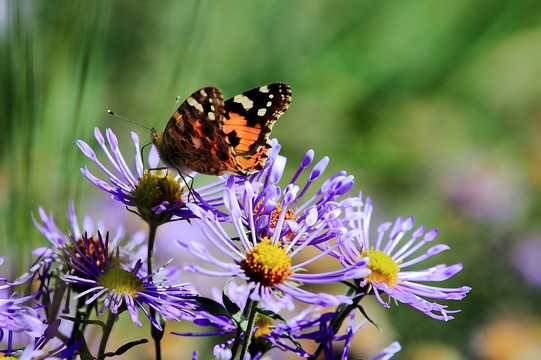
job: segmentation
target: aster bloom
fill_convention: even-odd
[[[68,260],[73,271],[61,277],[65,282],[79,292],[73,299],[84,299],[85,305],[102,304],[101,313],[104,307],[108,307],[114,315],[127,308],[132,320],[137,326],[143,326],[139,319],[139,310],[143,312],[157,329],[162,330],[161,326],[145,307],[144,304],[168,320],[178,320],[189,312],[192,306],[190,299],[195,294],[185,289],[185,284],[175,285],[165,285],[164,280],[152,281],[158,272],[145,275],[141,273],[142,262],[138,261],[132,268],[126,269],[118,266],[119,260],[111,256],[108,246],[108,234],[104,238],[99,231],[95,237],[88,237],[85,233],[79,241],[72,237],[72,245],[61,249]]]
[[[356,308],[348,314],[349,320],[344,334],[335,334],[333,327],[333,322],[338,314],[329,312],[325,313],[321,313],[319,308],[309,307],[308,309],[288,320],[285,324],[281,323],[277,324],[273,331],[274,339],[270,338],[268,340],[275,341],[279,339],[281,334],[281,342],[292,337],[296,339],[311,339],[320,344],[323,353],[326,359],[336,359],[347,360],[349,357],[349,351],[352,339],[359,329],[367,323],[366,319],[356,323]],[[396,341],[388,347],[367,360],[382,360],[389,359],[401,349],[400,345]],[[307,357],[314,357],[318,355],[303,354],[298,354]]]
[[[253,331],[253,339],[250,345],[249,354],[256,356],[263,354],[275,347],[284,350],[293,352],[298,355],[304,357],[308,357],[312,355],[303,349],[295,339],[310,338],[314,338],[301,333],[306,328],[312,328],[317,320],[312,321],[305,320],[315,308],[314,307],[309,310],[304,311],[293,317],[286,319],[287,325],[273,321],[270,317],[259,314],[256,319]],[[204,336],[231,335],[230,339],[222,343],[215,345],[213,349],[213,355],[218,356],[231,352],[228,348],[234,341],[233,337],[237,332],[235,324],[231,319],[224,317],[220,317],[201,311],[193,321],[195,325],[218,328],[218,330],[212,332],[200,333],[171,333],[182,336],[200,337]]]
[[[99,160],[94,150],[83,140],[78,140],[77,144],[83,153],[93,161],[108,178],[107,182],[93,175],[86,166],[80,170],[88,180],[99,188],[111,194],[113,199],[119,201],[132,208],[136,208],[139,215],[147,222],[152,221],[160,224],[170,220],[173,215],[183,218],[192,218],[194,214],[184,205],[192,195],[200,206],[207,208],[212,208],[221,204],[213,202],[216,198],[217,188],[224,182],[219,182],[197,189],[188,189],[180,175],[174,176],[169,172],[145,169],[140,149],[139,137],[134,131],[131,134],[135,150],[134,164],[136,169],[131,169],[126,162],[119,148],[118,139],[111,129],[106,129],[105,135],[107,142],[99,129],[95,128],[94,134],[98,143],[110,164],[111,170]],[[148,158],[150,169],[158,168],[159,156],[153,145]]]
[[[302,357],[310,357],[314,355],[306,351],[300,345],[299,340],[312,340],[317,343],[323,344],[322,349],[327,359],[336,358],[334,355],[336,351],[340,351],[340,359],[347,359],[351,342],[357,331],[366,324],[366,320],[355,323],[356,308],[348,314],[349,320],[344,334],[333,334],[332,323],[337,314],[329,312],[323,312],[324,308],[320,306],[311,306],[279,322],[268,316],[258,313],[254,329],[254,338],[250,346],[251,355],[264,354],[272,348],[278,348],[284,351],[290,351]],[[237,330],[232,319],[222,316],[218,316],[202,311],[194,313],[191,321],[199,326],[214,327],[216,331],[204,333],[172,333],[183,336],[206,336],[227,335],[234,336]],[[245,285],[239,286],[232,281],[227,288],[227,296],[242,309],[245,305],[249,295],[249,287]],[[397,342],[370,358],[370,360],[387,359],[400,350],[400,346]],[[231,339],[216,345],[213,350],[214,355],[222,354],[234,340]],[[221,294],[215,293],[214,298],[217,302],[221,302]],[[282,309],[283,305],[270,310],[277,314]]]
[[[84,233],[91,234],[98,232],[105,232],[105,224],[103,220],[95,222],[90,216],[86,215],[81,225],[76,214],[74,204],[70,202],[67,208],[66,215],[69,225],[69,229],[67,232],[63,231],[57,226],[52,213],[48,213],[41,207],[38,208],[39,219],[32,214],[32,218],[35,225],[38,229],[54,246],[58,247],[66,245],[70,243],[72,237],[77,239],[81,238]],[[113,248],[117,246],[123,238],[126,232],[123,226],[118,226],[109,246]],[[137,232],[134,242],[140,243],[140,237],[145,235],[141,232]]]
[[[9,283],[6,278],[0,278],[0,286],[2,298],[0,298],[0,341],[3,340],[6,333],[9,335],[8,342],[8,351],[11,347],[11,335],[14,333],[25,333],[31,337],[36,337],[41,336],[46,326],[43,321],[37,310],[40,307],[31,302],[38,296],[39,291],[27,296],[19,297],[14,293],[7,297],[11,288],[20,284]],[[5,256],[0,257],[0,266],[5,260]]]
[[[222,335],[228,335],[232,336],[228,341],[215,345],[213,351],[213,355],[225,354],[227,351],[226,347],[232,344],[234,340],[233,336],[237,334],[237,328],[232,318],[222,315],[217,315],[200,308],[186,319],[199,326],[206,327],[213,327],[217,329],[216,331],[203,333],[171,333],[180,336],[203,337]],[[274,333],[271,328],[274,325],[272,319],[259,313],[255,321],[254,336],[254,340],[250,348],[250,352],[255,356],[259,353],[263,353],[269,350],[272,343],[266,339],[275,335],[280,339],[285,338],[284,331],[280,330],[279,333]],[[245,308],[250,294],[250,287],[246,285],[238,285],[232,281],[227,284],[227,297],[240,308]],[[275,313],[279,312],[287,306],[291,304],[290,300],[278,303],[274,302],[267,303],[261,302],[260,307]],[[276,345],[284,350],[291,350],[302,356],[309,355],[300,348],[289,344],[282,346],[281,342],[277,340]],[[213,287],[213,299],[218,303],[222,303],[223,295],[219,290]],[[290,324],[291,319],[286,322]],[[306,316],[306,312],[303,312],[304,316]]]
[[[344,235],[337,252],[332,254],[339,258],[345,268],[355,265],[359,258],[369,257],[370,261],[368,267],[372,271],[369,275],[362,277],[353,277],[360,287],[368,287],[376,297],[379,303],[385,307],[390,305],[381,297],[383,292],[391,298],[411,306],[435,319],[448,321],[454,318],[451,314],[461,310],[447,310],[447,305],[431,302],[424,298],[430,298],[438,300],[461,300],[472,288],[465,286],[454,288],[449,288],[427,285],[419,282],[439,282],[450,278],[462,269],[462,263],[449,266],[442,264],[422,270],[408,270],[408,268],[421,262],[443,251],[448,250],[449,246],[442,244],[432,246],[422,253],[418,253],[422,247],[434,240],[438,233],[437,229],[427,231],[424,225],[412,230],[414,225],[414,218],[397,218],[394,224],[387,222],[380,225],[377,230],[378,235],[376,241],[370,241],[369,234],[369,226],[372,210],[372,205],[369,197],[363,204],[361,197],[344,200],[345,211],[341,222],[349,231]]]
[[[135,323],[141,326],[138,317],[138,308],[150,317],[150,313],[142,306],[146,304],[168,319],[178,320],[188,305],[184,298],[193,295],[181,285],[171,286],[163,285],[163,282],[153,283],[149,280],[167,269],[161,268],[150,274],[140,259],[145,257],[146,249],[144,232],[135,232],[127,243],[120,244],[126,232],[122,225],[118,227],[113,238],[106,231],[102,220],[95,225],[90,217],[86,216],[81,229],[72,203],[69,204],[67,214],[71,230],[66,234],[58,228],[52,215],[39,208],[41,223],[34,217],[34,221],[38,229],[52,242],[53,248],[41,248],[36,251],[62,265],[61,274],[66,274],[61,279],[78,292],[85,291],[75,296],[76,300],[91,292],[93,296],[84,299],[88,304],[105,298],[104,306],[110,307],[113,313],[118,313],[123,305],[127,307]],[[153,324],[157,324],[152,317]],[[106,234],[104,239],[102,232]]]
[[[39,247],[33,250],[33,254],[38,257],[38,261],[23,275],[12,283],[19,285],[37,277],[41,283],[40,289],[49,291],[47,283],[55,276],[49,272],[64,273],[70,270],[63,256],[62,248],[71,246],[72,239],[82,239],[84,233],[88,237],[103,233],[108,233],[104,221],[100,220],[96,222],[89,216],[85,216],[81,224],[78,220],[73,203],[69,203],[66,214],[69,225],[69,231],[63,231],[57,226],[52,213],[47,213],[42,207],[38,207],[38,217],[32,214],[33,222],[38,229],[50,242],[52,246],[46,247]],[[123,265],[131,266],[144,257],[147,251],[145,232],[139,231],[132,233],[129,240],[125,241],[126,229],[120,225],[114,230],[114,235],[109,237],[109,249],[113,252],[118,252],[118,258]]]
[[[336,244],[317,256],[302,262],[294,263],[294,257],[320,236],[321,232],[334,232],[333,228],[326,227],[325,215],[334,218],[334,214],[325,214],[323,218],[319,217],[314,207],[307,209],[308,215],[300,214],[303,220],[295,230],[295,234],[285,241],[284,237],[292,232],[284,229],[282,216],[278,217],[276,224],[271,226],[272,217],[260,215],[253,206],[259,194],[254,188],[260,185],[247,181],[241,186],[234,186],[231,182],[224,190],[224,203],[231,217],[235,230],[235,240],[231,239],[212,211],[207,211],[194,204],[189,204],[190,209],[201,219],[195,221],[214,247],[230,260],[225,261],[213,256],[204,245],[184,239],[177,240],[178,244],[198,259],[219,266],[223,270],[212,270],[193,265],[184,267],[189,271],[211,276],[234,276],[246,281],[250,285],[251,300],[269,302],[275,301],[280,302],[285,294],[304,303],[328,306],[351,302],[350,297],[323,293],[315,294],[299,287],[303,284],[325,284],[338,282],[353,276],[362,277],[371,272],[365,268],[368,262],[367,258],[359,259],[354,266],[337,271],[318,273],[301,272],[307,265],[311,264],[333,250]],[[284,192],[285,203],[290,203],[297,193],[295,186],[289,186]]]
[[[303,330],[314,326],[312,322],[306,319],[310,318],[315,319],[314,315],[323,308],[319,306],[312,306],[298,314],[285,320],[285,324],[276,321],[265,315],[258,313],[253,331],[253,340],[251,344],[249,353],[253,356],[264,354],[273,347],[277,347],[283,350],[291,351],[300,356],[307,357],[311,355],[302,349],[298,343],[294,341]],[[231,353],[227,347],[231,345],[237,332],[237,328],[232,318],[221,315],[216,315],[200,309],[195,312],[189,320],[199,326],[216,328],[216,331],[203,333],[172,333],[176,335],[196,337],[223,335],[231,335],[230,339],[213,347],[213,354],[217,356]],[[232,281],[227,284],[226,296],[240,308],[245,308],[250,294],[250,285],[238,285]],[[261,301],[260,308],[272,311],[277,314],[288,305],[284,302],[272,302],[266,303]],[[218,303],[222,303],[223,295],[217,289],[213,289],[213,298]]]
[[[28,345],[17,358],[21,360],[48,359],[66,359],[77,355],[77,350],[84,341],[82,338],[76,341],[67,340],[58,344],[58,342],[52,341],[57,335],[61,321],[59,320],[54,320],[45,330],[42,336],[30,343]]]
[[[70,202],[68,205],[66,214],[69,224],[69,230],[65,232],[59,229],[56,224],[52,213],[46,213],[42,207],[38,207],[39,220],[32,214],[33,221],[38,230],[50,241],[54,248],[70,245],[73,238],[77,239],[81,239],[84,233],[88,236],[96,235],[98,233],[110,233],[104,221],[100,220],[94,221],[91,216],[86,215],[80,224],[76,213],[74,204]],[[123,263],[127,263],[132,265],[138,260],[146,255],[147,251],[147,247],[145,240],[146,234],[142,231],[133,232],[128,240],[125,240],[126,234],[126,230],[123,225],[118,225],[115,230],[112,237],[110,235],[108,247],[112,251],[118,251]],[[49,248],[36,248],[33,253],[47,254]]]
[[[7,333],[8,335],[8,346],[7,353],[11,353],[11,347],[12,335],[15,333],[24,333],[32,337],[38,337],[42,335],[46,327],[42,319],[37,310],[38,306],[30,303],[38,296],[39,292],[37,292],[28,296],[20,297],[13,293],[9,298],[4,298],[0,299],[0,340],[2,340]]]
[[[285,185],[280,185],[287,159],[279,154],[280,146],[277,141],[273,138],[271,151],[264,170],[244,178],[253,184],[253,189],[259,193],[255,196],[251,197],[252,207],[258,218],[269,217],[266,229],[260,226],[258,236],[272,235],[276,226],[280,224],[282,241],[292,238],[302,227],[305,233],[316,232],[326,217],[340,211],[337,199],[346,194],[353,186],[353,176],[347,175],[345,171],[341,171],[325,179],[313,195],[308,195],[313,189],[315,185],[322,177],[329,162],[329,157],[324,157],[314,164],[314,151],[310,150],[305,153],[295,174]],[[322,232],[311,239],[312,244],[329,240],[333,238],[335,232]],[[306,225],[315,219],[314,223],[308,226]],[[281,186],[285,186],[282,191]]]

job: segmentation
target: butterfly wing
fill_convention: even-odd
[[[270,147],[268,140],[271,129],[275,121],[287,108],[291,99],[291,90],[287,84],[273,83],[246,91],[224,102],[220,90],[213,87],[204,88],[195,92],[184,101],[170,119],[163,132],[152,132],[153,143],[157,146],[162,161],[182,174],[188,174],[192,171],[210,175],[220,175],[226,172],[245,175],[262,169]]]
[[[262,169],[270,146],[268,139],[273,125],[278,118],[288,107],[291,101],[291,90],[289,85],[282,83],[273,83],[249,90],[225,101],[224,106],[225,112],[220,124],[226,139],[231,146],[232,154],[235,165],[232,173],[245,174]]]
[[[191,170],[204,174],[217,175],[229,170],[223,164],[229,162],[231,157],[228,144],[219,125],[225,113],[222,95],[219,89],[212,87],[208,87],[196,91],[186,99],[172,116],[165,128],[158,148],[162,161],[171,167],[175,168],[181,173],[185,174]]]

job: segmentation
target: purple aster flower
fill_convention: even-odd
[[[541,287],[541,265],[539,259],[539,254],[541,254],[541,236],[538,234],[531,234],[523,239],[516,245],[511,253],[512,264],[517,272],[526,280],[537,287]]]
[[[80,169],[84,176],[99,188],[111,194],[113,199],[117,200],[132,208],[136,208],[139,215],[147,222],[152,221],[160,224],[170,220],[173,215],[183,218],[190,218],[194,217],[190,210],[184,205],[193,196],[199,205],[206,208],[212,208],[221,204],[214,201],[221,198],[216,196],[220,192],[219,188],[223,185],[223,181],[219,181],[211,185],[195,189],[188,189],[180,175],[174,176],[166,171],[149,170],[157,168],[159,161],[159,156],[153,145],[148,158],[150,169],[145,169],[140,150],[139,136],[134,132],[131,133],[135,151],[135,170],[130,169],[120,151],[117,137],[111,129],[106,129],[107,142],[98,128],[95,128],[94,135],[110,164],[110,168],[100,161],[92,148],[82,140],[78,140],[77,143],[82,152],[94,162],[105,174],[109,179],[105,181],[93,175],[87,167]]]
[[[24,304],[26,304],[36,297],[40,293],[35,293],[28,296],[19,297],[15,294],[8,298],[4,299],[0,299],[0,341],[3,336],[3,331],[14,332],[23,332],[33,337],[37,337],[40,336],[45,328],[43,321],[35,308]]]
[[[190,307],[186,298],[193,294],[186,290],[183,285],[167,286],[160,282],[152,282],[150,278],[165,277],[166,271],[174,271],[164,267],[150,274],[140,259],[146,256],[145,236],[143,232],[136,232],[127,243],[120,244],[126,232],[120,225],[111,241],[102,221],[98,222],[96,227],[90,216],[85,218],[82,230],[79,225],[73,204],[69,204],[67,214],[71,230],[66,234],[58,228],[51,214],[46,214],[42,208],[38,209],[42,224],[34,218],[35,225],[52,242],[53,248],[40,248],[35,251],[43,255],[43,259],[50,259],[47,263],[58,263],[61,267],[55,272],[61,276],[61,280],[69,285],[78,293],[74,299],[82,298],[87,305],[103,299],[103,307],[109,307],[114,314],[127,307],[135,324],[141,325],[138,319],[138,309],[142,310],[150,319],[150,315],[143,305],[147,305],[168,319],[177,320]],[[155,319],[151,318],[154,325],[160,328]],[[102,232],[106,234],[104,239]]]
[[[366,319],[356,323],[356,308],[348,314],[349,320],[344,334],[337,335],[333,327],[333,322],[338,314],[329,312],[325,313],[320,313],[318,308],[311,307],[289,320],[284,324],[278,323],[272,333],[282,335],[282,342],[291,336],[297,339],[311,339],[321,344],[322,351],[326,359],[335,359],[348,360],[350,345],[356,332],[367,323]],[[389,359],[401,349],[399,343],[395,342],[388,347],[372,357],[368,360],[380,360]],[[273,336],[277,340],[278,336]],[[317,354],[308,356],[316,356]]]
[[[77,350],[84,340],[82,338],[76,341],[71,341],[71,339],[58,343],[58,341],[53,341],[58,333],[61,321],[57,319],[47,326],[42,336],[30,343],[18,357],[19,360],[50,359],[64,359],[78,355],[77,354]]]
[[[322,350],[328,359],[335,358],[336,350],[341,354],[339,358],[344,360],[348,358],[350,344],[357,331],[367,323],[366,319],[355,324],[355,317],[356,309],[350,312],[349,317],[350,319],[344,334],[337,335],[333,333],[332,323],[337,313],[323,313],[323,306],[311,306],[293,316],[289,316],[281,321],[277,321],[268,316],[258,313],[254,330],[254,338],[250,346],[251,355],[264,354],[274,348],[284,351],[290,351],[302,357],[310,357],[314,355],[306,351],[301,347],[299,340],[312,340],[317,343],[323,344]],[[207,333],[172,333],[183,336],[206,336],[227,335],[234,336],[237,330],[233,320],[224,316],[218,316],[203,311],[194,313],[192,322],[200,326],[213,327],[219,330]],[[242,308],[248,299],[249,293],[249,286],[239,286],[232,282],[228,285],[227,294],[233,302]],[[400,344],[395,343],[369,359],[387,359],[400,350]],[[230,339],[214,346],[213,355],[223,354],[234,339]],[[221,294],[216,294],[214,297],[217,302],[221,302]],[[278,313],[281,308],[276,308],[274,313]]]
[[[42,335],[46,327],[42,318],[37,310],[41,307],[33,303],[34,299],[38,296],[39,292],[27,296],[19,297],[14,293],[8,297],[8,291],[14,284],[6,283],[2,285],[2,298],[0,298],[0,341],[2,341],[7,333],[7,350],[1,352],[8,354],[12,353],[12,343],[14,335],[18,335],[25,334],[30,337],[38,337]],[[3,256],[0,260],[1,265],[4,260]]]
[[[47,294],[50,290],[49,282],[60,274],[70,271],[69,266],[63,256],[62,248],[71,246],[73,239],[82,239],[84,233],[88,237],[97,236],[98,233],[108,233],[104,222],[100,220],[96,224],[90,216],[85,216],[81,226],[76,215],[73,203],[69,203],[66,214],[69,224],[69,230],[64,232],[57,226],[52,213],[46,213],[42,207],[38,208],[39,219],[32,215],[35,226],[50,242],[52,246],[46,247],[39,247],[33,250],[33,254],[38,257],[36,263],[23,275],[13,283],[19,285],[36,278],[41,282],[40,289]],[[133,265],[146,254],[147,248],[145,241],[146,237],[143,231],[134,232],[128,241],[124,241],[126,232],[123,226],[118,226],[108,245],[110,250],[115,253],[118,251],[118,258],[122,266],[128,267]]]
[[[106,306],[114,315],[126,309],[129,313],[132,320],[137,326],[143,326],[139,320],[139,310],[145,314],[156,328],[162,329],[157,320],[151,316],[145,305],[169,320],[178,320],[189,312],[192,306],[190,299],[195,294],[185,289],[185,284],[175,285],[165,285],[163,280],[151,281],[157,275],[157,271],[151,274],[141,274],[142,261],[138,261],[135,265],[128,270],[120,267],[118,260],[110,255],[108,235],[104,239],[99,231],[96,237],[89,237],[85,234],[78,240],[72,237],[71,246],[60,248],[64,253],[64,258],[68,259],[72,271],[61,278],[79,292],[73,299],[84,299],[85,305],[102,304],[101,314]]]
[[[308,215],[300,214],[299,218],[303,219],[295,229],[295,233],[291,236],[290,228],[283,227],[283,216],[279,215],[276,224],[272,224],[274,218],[261,215],[254,206],[260,194],[255,190],[258,184],[247,181],[241,186],[234,186],[230,183],[224,190],[224,203],[230,214],[236,233],[233,241],[212,211],[207,211],[194,204],[187,205],[201,220],[194,220],[201,228],[213,247],[230,259],[225,261],[213,256],[204,245],[180,238],[177,243],[198,259],[221,268],[223,270],[211,270],[194,265],[184,267],[189,271],[211,276],[234,276],[246,281],[250,285],[251,300],[268,302],[275,301],[280,302],[285,294],[304,303],[328,306],[351,302],[350,297],[323,293],[315,294],[300,287],[303,284],[325,284],[338,282],[353,276],[362,277],[371,272],[365,268],[368,262],[367,258],[359,259],[353,267],[336,271],[317,273],[304,273],[304,268],[332,251],[333,247],[310,259],[300,262],[294,262],[295,256],[325,232],[335,231],[327,226],[327,217],[334,218],[335,213],[326,213],[320,217],[315,207],[307,208]],[[283,195],[286,205],[296,198],[297,189],[294,185],[285,188]]]
[[[250,346],[249,354],[255,356],[263,354],[269,351],[273,347],[277,347],[282,350],[291,351],[301,356],[306,357],[311,355],[302,349],[299,343],[292,341],[305,327],[308,322],[304,320],[311,314],[322,309],[320,306],[315,307],[313,305],[310,310],[306,310],[294,317],[288,318],[285,325],[277,327],[275,332],[274,330],[276,324],[281,325],[283,324],[276,322],[266,315],[258,314],[256,318],[255,325],[253,332],[253,340]],[[194,313],[189,320],[196,325],[207,327],[213,327],[219,330],[203,333],[173,333],[174,335],[200,337],[205,336],[228,335],[232,337],[225,342],[214,345],[213,352],[214,356],[223,356],[232,352],[227,348],[235,341],[234,337],[237,333],[237,328],[234,322],[231,318],[221,315],[214,315],[205,310],[200,310]],[[230,282],[227,287],[227,295],[231,301],[238,305],[240,308],[244,308],[250,295],[250,287],[246,285],[238,285],[234,282]],[[260,307],[277,313],[284,308],[285,304],[273,302],[268,303],[273,309],[267,309],[263,301]],[[217,291],[217,289],[213,289],[213,298],[218,303],[222,303],[222,294]],[[308,327],[314,326],[309,323]]]
[[[464,153],[459,155],[454,159],[446,163],[446,168],[441,176],[443,183],[443,193],[452,206],[474,220],[490,224],[513,223],[528,209],[532,199],[529,195],[532,190],[523,172],[518,169],[516,164],[508,163],[500,156],[495,158],[471,148]]]
[[[382,298],[381,294],[385,293],[391,298],[409,305],[433,318],[446,321],[455,318],[449,314],[458,312],[461,310],[447,310],[447,306],[424,299],[429,298],[440,300],[461,300],[472,288],[465,286],[458,288],[447,288],[428,285],[419,282],[439,282],[450,278],[462,269],[462,263],[449,266],[442,264],[422,270],[407,270],[410,266],[415,265],[441,252],[450,249],[447,245],[439,244],[431,247],[418,255],[418,251],[425,245],[433,241],[439,232],[435,229],[427,232],[424,225],[417,228],[408,236],[414,225],[413,217],[405,219],[399,217],[393,224],[389,222],[381,224],[377,230],[378,235],[376,240],[369,241],[369,226],[372,210],[371,199],[367,198],[365,202],[360,197],[347,199],[343,202],[345,210],[341,223],[349,231],[343,235],[337,252],[332,253],[339,258],[345,267],[356,266],[358,259],[367,257],[371,260],[367,267],[372,271],[369,275],[361,277],[353,277],[361,287],[368,287],[383,307],[389,307],[388,303]]]
[[[67,232],[63,231],[57,226],[52,213],[47,214],[41,206],[38,209],[39,220],[32,214],[33,221],[38,230],[50,241],[53,246],[60,247],[71,243],[71,237],[79,239],[85,234],[95,234],[99,232],[105,233],[106,229],[105,223],[102,219],[95,223],[91,217],[86,215],[82,223],[82,227],[78,220],[74,204],[70,202],[68,205],[66,215],[69,225],[69,229]],[[125,236],[125,230],[123,226],[118,226],[109,246],[114,249]],[[133,242],[138,244],[142,242],[141,237],[145,237],[143,232],[138,232],[134,234]],[[134,250],[131,247],[128,251]]]
[[[337,173],[324,180],[312,196],[314,186],[322,177],[330,159],[325,156],[314,165],[314,151],[310,150],[306,152],[298,169],[290,181],[280,185],[287,159],[279,154],[280,147],[277,141],[273,139],[272,148],[264,170],[247,177],[241,183],[248,180],[257,194],[250,198],[252,207],[257,215],[257,219],[268,217],[267,227],[257,227],[261,231],[258,236],[272,236],[275,227],[280,228],[282,242],[291,238],[302,228],[303,233],[311,233],[317,231],[321,221],[325,222],[325,218],[333,215],[340,211],[337,199],[347,193],[353,186],[353,176],[347,174],[343,171]],[[334,237],[334,232],[322,232],[311,239],[312,244],[326,241]],[[285,186],[283,191],[280,186]],[[311,222],[316,219],[312,225]]]

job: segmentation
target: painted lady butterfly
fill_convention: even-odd
[[[224,101],[220,90],[213,87],[206,87],[195,92],[184,101],[170,119],[163,132],[152,131],[152,141],[158,150],[162,162],[184,175],[189,175],[191,171],[211,175],[220,175],[226,172],[245,175],[262,169],[271,147],[268,140],[274,122],[289,106],[291,99],[291,91],[289,85],[282,83],[273,83],[249,90]]]

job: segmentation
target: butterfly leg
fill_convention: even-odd
[[[177,169],[177,171],[182,180],[188,189],[188,197],[186,202],[190,201],[190,199],[196,200],[196,198],[194,195],[193,191],[193,187],[194,177],[193,176],[189,174],[187,175],[183,175],[182,172]],[[189,178],[189,180],[185,179],[188,178]]]

